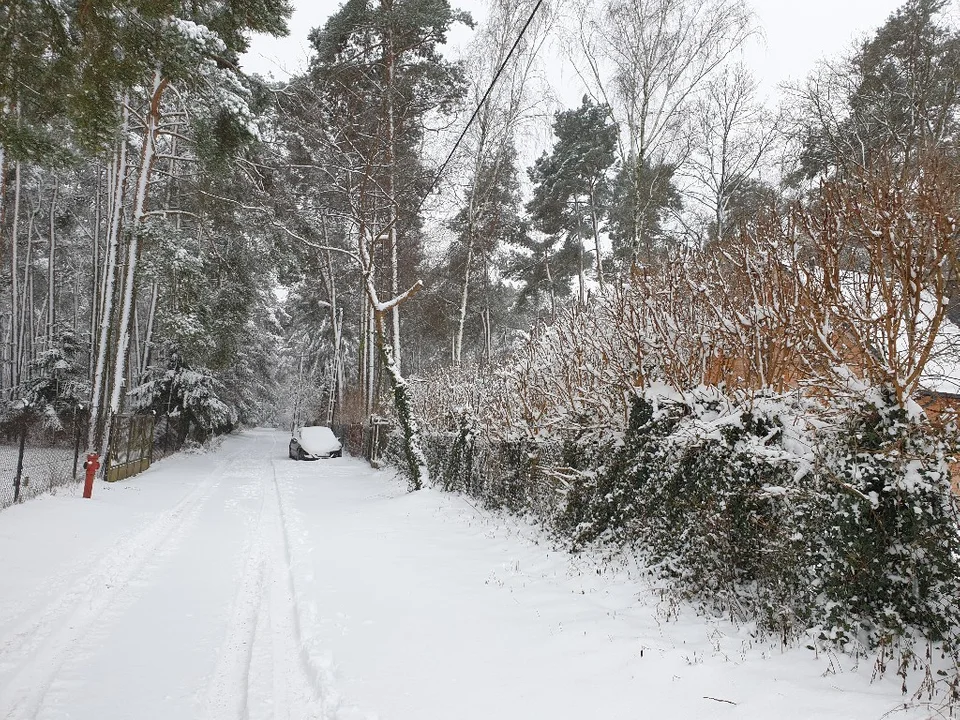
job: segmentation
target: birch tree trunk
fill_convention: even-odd
[[[114,372],[109,407],[102,444],[104,454],[109,446],[112,418],[120,409],[122,392],[127,365],[132,309],[136,297],[137,265],[139,257],[139,238],[144,216],[146,211],[149,181],[156,156],[156,140],[161,112],[160,103],[168,82],[157,68],[154,73],[145,125],[141,158],[133,204],[124,278],[124,283],[118,324]]]
[[[375,311],[372,305],[368,301],[367,306],[367,380],[366,403],[366,414],[369,418],[373,411],[375,388],[375,348],[376,342]]]
[[[22,380],[26,350],[26,345],[32,326],[29,315],[32,305],[30,298],[32,291],[30,283],[32,277],[31,268],[34,227],[38,210],[38,208],[31,211],[27,229],[27,242],[20,296],[18,300],[20,304],[19,311],[19,334],[17,340],[17,362],[18,382]]]
[[[579,230],[576,231],[578,255],[578,274],[579,296],[579,303],[582,308],[586,303],[586,283],[584,261],[583,240]],[[579,218],[579,207],[577,213]]]
[[[375,286],[372,260],[366,238],[361,235],[359,245],[359,256],[364,284],[373,314],[373,319],[383,361],[383,368],[388,374],[394,398],[394,407],[403,437],[405,459],[407,466],[410,490],[419,490],[429,482],[429,473],[425,456],[421,448],[419,428],[413,416],[409,387],[395,360],[392,347],[385,342],[386,334],[384,316],[398,305],[403,303],[419,291],[423,284],[419,281],[404,293],[395,295],[386,303],[381,302]]]
[[[1,142],[0,145],[0,227],[2,227],[5,219],[5,213],[6,207],[5,203],[6,189],[6,159],[5,148]]]
[[[366,409],[366,354],[367,350],[366,341],[366,318],[367,320],[366,296],[365,292],[361,286],[360,291],[358,321],[359,326],[358,331],[357,374],[357,385],[360,390],[362,408]]]
[[[472,221],[468,221],[468,237],[467,252],[459,312],[457,329],[455,337],[453,352],[453,363],[455,367],[460,367],[462,362],[462,347],[464,331],[468,302],[469,286],[471,274],[471,268],[473,256],[473,240]],[[472,218],[472,206],[470,212]]]
[[[138,376],[142,379],[151,361],[153,337],[159,292],[159,283],[155,280],[152,287],[151,297],[143,346],[138,369]]]
[[[6,183],[6,157],[5,148],[0,142],[0,229],[4,228],[6,216],[6,192],[7,188]],[[0,338],[0,363],[4,362],[7,359],[1,356],[7,352],[5,342]],[[0,371],[0,378],[2,378],[2,371]],[[2,380],[0,380],[0,387],[2,387]],[[2,322],[2,316],[0,316],[0,322]],[[0,369],[4,366],[0,364]]]
[[[54,329],[56,320],[55,305],[55,269],[56,235],[55,221],[56,217],[56,209],[59,187],[59,180],[57,180],[54,187],[50,208],[48,275],[47,320],[47,347],[52,349],[54,342]]]
[[[596,256],[596,269],[598,285],[602,293],[605,287],[604,283],[600,242],[599,227],[599,222],[596,204],[596,193],[594,188],[591,188],[589,197],[591,217],[591,224]]]
[[[489,307],[485,306],[481,312],[481,319],[483,324],[484,340],[484,361],[487,366],[492,362],[492,327]]]
[[[326,281],[330,305],[331,322],[334,338],[333,368],[331,374],[332,387],[330,389],[331,399],[328,411],[327,424],[332,425],[336,409],[342,406],[343,381],[342,352],[342,332],[343,310],[339,307],[335,276],[332,261],[331,252],[326,250]],[[324,223],[324,231],[325,241],[329,244]]]
[[[106,237],[107,251],[103,272],[100,321],[91,399],[87,446],[90,451],[99,446],[103,435],[102,406],[106,391],[108,353],[113,306],[114,289],[116,282],[120,230],[126,185],[128,157],[126,136],[129,130],[129,119],[128,96],[123,97],[123,111],[119,146],[111,163],[108,204],[110,218]]]
[[[345,375],[343,352],[343,308],[339,308],[339,314],[336,326],[336,346],[335,350],[336,356],[337,384],[337,412],[342,415],[342,411],[344,399]]]
[[[101,261],[100,256],[100,232],[103,188],[102,181],[102,170],[98,166],[97,171],[96,194],[94,212],[94,221],[92,237],[91,285],[90,328],[89,328],[91,347],[91,361],[89,365],[89,379],[93,379],[94,365],[93,347],[96,337],[100,308],[101,293],[100,288]]]
[[[27,266],[24,286],[28,289],[24,296],[26,315],[24,326],[26,330],[24,340],[24,364],[21,371],[29,378],[29,361],[35,357],[35,340],[41,334],[36,315],[35,276],[32,266]],[[44,307],[41,312],[41,318],[43,315]]]
[[[19,367],[18,363],[19,353],[17,342],[19,335],[18,321],[19,285],[18,253],[20,209],[22,180],[21,175],[21,164],[18,160],[15,164],[14,213],[12,225],[10,251],[11,293],[10,314],[10,387],[15,387],[19,382]]]

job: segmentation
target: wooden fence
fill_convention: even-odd
[[[154,434],[154,417],[150,415],[119,415],[114,418],[110,441],[110,447],[106,461],[104,476],[106,480],[111,482],[126,479],[149,468],[153,458]]]
[[[376,416],[371,416],[366,423],[357,423],[337,425],[331,427],[350,455],[368,460],[373,467],[380,467],[382,463],[392,425],[389,420]]]

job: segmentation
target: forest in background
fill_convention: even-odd
[[[876,265],[891,274],[922,272],[922,290],[950,296],[949,228],[896,228],[868,248],[848,241],[884,202],[907,214],[911,203],[948,204],[956,130],[956,32],[941,1],[909,2],[853,54],[824,64],[771,111],[738,52],[759,29],[745,3],[726,0],[550,5],[494,2],[464,61],[449,61],[441,51],[449,28],[474,21],[445,2],[347,3],[310,37],[314,53],[308,73],[280,86],[244,75],[238,65],[250,32],[283,32],[289,9],[284,2],[236,2],[182,7],[180,3],[12,2],[3,9],[0,218],[7,251],[2,331],[3,386],[10,401],[23,397],[50,417],[82,405],[93,417],[89,446],[98,446],[107,412],[130,406],[194,413],[185,432],[274,420],[294,410],[319,422],[356,422],[392,407],[390,369],[424,379],[449,368],[499,367],[542,324],[624,288],[675,308],[661,318],[687,311],[698,330],[684,334],[702,357],[689,359],[660,326],[676,385],[744,378],[745,386],[782,388],[800,377],[829,372],[832,337],[815,353],[808,336],[790,326],[823,324],[813,308],[830,289],[802,283],[803,268],[833,263],[836,273]],[[579,107],[555,111],[543,67],[545,45],[558,36],[590,90]],[[867,353],[872,381],[895,380],[900,398],[915,392],[929,348],[913,346],[880,369]],[[891,267],[901,230],[923,236],[922,267]],[[733,318],[748,298],[780,292],[779,318]],[[873,208],[860,208],[860,196],[926,178],[923,197],[873,198]],[[519,161],[535,134],[549,126],[551,148],[526,168]],[[822,231],[824,211],[844,217],[831,248],[808,240]],[[882,291],[867,273],[851,280],[868,299]],[[763,343],[781,346],[780,357],[764,358]],[[933,317],[920,334],[935,337],[940,319]],[[858,337],[843,341],[882,346],[883,339]],[[835,304],[859,300],[835,288]],[[471,121],[454,152],[447,154],[468,117]],[[380,340],[392,349],[393,363],[384,363]],[[56,390],[38,381],[56,376]]]
[[[925,666],[924,692],[960,693],[959,539],[950,467],[957,446],[951,408],[960,394],[953,306],[958,266],[960,35],[947,0],[909,0],[847,55],[831,60],[769,108],[739,51],[761,30],[743,0],[574,0],[564,3],[494,0],[482,25],[444,0],[349,0],[310,36],[311,62],[305,73],[281,84],[244,74],[240,62],[251,32],[282,34],[291,9],[285,0],[176,1],[12,0],[0,7],[0,235],[4,252],[0,301],[0,378],[4,428],[84,426],[86,449],[105,452],[117,413],[152,413],[181,437],[199,440],[251,424],[357,426],[383,416],[394,425],[391,454],[415,490],[429,483],[476,494],[492,505],[531,513],[576,545],[603,542],[644,548],[654,567],[704,604],[790,638],[807,633],[896,667]],[[576,108],[557,108],[547,84],[545,47],[557,40],[589,90]],[[474,27],[474,43],[461,61],[443,54],[448,34],[457,25]],[[547,127],[549,150],[524,167],[522,158]]]

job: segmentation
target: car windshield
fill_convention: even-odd
[[[300,432],[300,440],[301,444],[308,452],[317,453],[325,453],[332,452],[340,448],[340,443],[330,428],[325,426],[313,426],[311,427],[303,427]]]

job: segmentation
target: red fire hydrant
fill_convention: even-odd
[[[97,453],[88,453],[86,461],[82,464],[86,471],[83,496],[85,498],[91,498],[94,478],[96,471],[100,468],[99,457]]]

